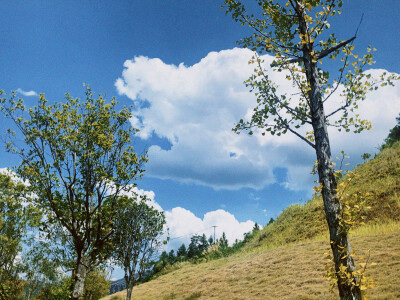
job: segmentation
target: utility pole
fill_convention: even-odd
[[[218,226],[212,226],[214,229],[214,244],[216,244],[215,233],[215,228]]]

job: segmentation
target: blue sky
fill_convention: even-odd
[[[75,97],[83,97],[82,83],[89,83],[95,92],[117,97],[121,104],[136,104],[134,124],[143,128],[135,144],[140,151],[145,146],[149,151],[148,173],[137,187],[148,192],[167,213],[172,237],[185,235],[186,239],[176,241],[175,245],[188,239],[190,233],[206,228],[206,235],[213,233],[210,226],[217,225],[217,235],[222,234],[222,230],[229,231],[228,239],[234,239],[250,229],[254,222],[264,225],[291,203],[303,203],[310,198],[313,178],[309,175],[315,157],[312,149],[292,136],[264,140],[244,135],[235,136],[229,131],[238,119],[245,115],[254,99],[241,83],[252,73],[247,64],[251,52],[241,49],[235,49],[237,40],[250,32],[237,24],[220,8],[222,1],[207,0],[55,1],[2,1],[0,24],[0,88],[8,92],[19,89],[26,92],[44,93],[50,101],[62,101],[64,93],[68,92]],[[331,20],[331,27],[339,38],[346,39],[352,36],[364,12],[364,18],[355,45],[361,51],[371,44],[379,50],[375,54],[376,64],[371,68],[400,73],[400,0],[351,0],[346,2],[341,16]],[[400,109],[400,93],[397,87],[384,89],[371,95],[360,109],[367,117],[374,121],[374,131],[357,136],[331,133],[332,144],[335,154],[342,150],[351,155],[351,162],[354,166],[361,161],[360,155],[365,152],[373,153],[393,126]],[[0,146],[0,168],[11,167],[18,163],[18,159],[8,154]],[[27,105],[35,105],[38,96],[25,96],[21,93]],[[1,135],[10,125],[9,121],[0,116]]]

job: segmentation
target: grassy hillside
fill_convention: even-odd
[[[196,265],[187,265],[177,270],[134,288],[133,299],[150,300],[161,299],[337,299],[337,293],[336,288],[331,292],[328,281],[324,278],[324,268],[326,264],[323,258],[323,253],[329,251],[327,241],[311,241],[258,252],[242,253],[218,260]],[[367,269],[367,273],[373,277],[378,283],[375,289],[369,293],[371,299],[400,299],[400,237],[400,225],[394,225],[386,228],[377,234],[357,235],[352,237],[353,246],[359,254],[365,255],[371,248],[371,261],[378,264]],[[104,299],[123,299],[125,293],[121,292]],[[368,231],[374,231],[371,227]]]
[[[362,212],[367,217],[364,221],[368,224],[373,224],[392,221],[400,221],[400,143],[396,143],[393,147],[386,149],[373,159],[354,169],[354,171],[358,176],[349,187],[347,191],[350,195],[356,192],[370,193],[372,195],[369,199],[367,203],[371,208]],[[323,203],[321,197],[317,197],[307,202],[305,205],[294,204],[284,210],[274,223],[264,228],[247,246],[247,250],[257,247],[274,247],[294,242],[302,241],[316,237],[327,232],[327,226],[323,209]]]
[[[291,205],[277,218],[276,222],[265,227],[238,253],[229,257],[194,265],[187,263],[183,264],[176,270],[135,288],[133,294],[133,299],[337,299],[337,290],[330,291],[328,282],[324,277],[324,268],[326,264],[322,254],[330,251],[321,198],[314,198],[304,205]],[[370,292],[370,299],[400,299],[400,226],[400,144],[385,150],[374,159],[356,168],[355,172],[359,175],[347,192],[351,194],[357,191],[369,192],[372,196],[368,204],[372,208],[367,211],[367,224],[357,228],[351,238],[352,245],[358,256],[366,256],[370,248],[371,261],[378,265],[367,268],[367,275],[371,275],[378,284],[376,288]],[[122,299],[123,292],[105,299]]]

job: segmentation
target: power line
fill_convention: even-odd
[[[170,241],[173,240],[178,239],[191,235],[193,235],[198,233],[203,232],[206,230],[214,227],[214,241],[215,239],[215,227],[217,226],[212,226],[208,227],[198,231],[186,234],[181,236],[175,237],[169,239]]]

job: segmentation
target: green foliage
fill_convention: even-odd
[[[276,1],[259,1],[260,13],[250,13],[241,1],[225,0],[226,14],[231,14],[234,20],[253,29],[253,34],[240,40],[239,44],[258,53],[250,60],[249,64],[255,64],[254,74],[245,83],[255,94],[257,98],[257,103],[250,121],[241,119],[233,131],[249,130],[249,134],[253,134],[253,128],[259,130],[263,135],[267,132],[279,135],[289,132],[294,133],[310,144],[314,145],[313,131],[311,127],[310,95],[311,89],[309,80],[310,68],[318,62],[322,64],[322,58],[328,56],[330,60],[341,59],[337,79],[332,80],[332,74],[318,67],[317,74],[323,98],[322,102],[326,102],[342,83],[345,87],[340,95],[346,100],[344,104],[326,115],[328,124],[341,130],[358,132],[371,128],[371,123],[360,118],[355,112],[360,101],[364,100],[367,92],[376,89],[380,86],[393,85],[394,81],[399,79],[398,75],[383,73],[377,78],[373,78],[364,70],[373,63],[373,48],[369,47],[363,56],[354,53],[353,41],[356,36],[346,41],[338,40],[334,33],[327,33],[330,29],[329,18],[341,13],[342,1],[286,1],[285,5]],[[277,84],[269,80],[268,69],[263,66],[263,62],[258,55],[266,53],[276,57],[271,66],[280,72],[284,72],[287,80],[291,81],[297,92],[280,93]],[[296,130],[304,126],[309,126],[306,137],[301,136]],[[341,112],[340,117],[328,122],[332,117]]]
[[[229,243],[226,237],[225,233],[224,231],[219,241],[220,248],[224,248],[228,247],[228,243]]]
[[[38,300],[70,300],[70,287],[73,283],[73,279],[69,276],[63,276],[59,274],[52,277],[51,280],[44,280],[38,288],[38,291],[30,295],[31,299]],[[110,281],[106,279],[106,275],[104,271],[97,268],[89,272],[85,280],[85,286],[83,295],[83,299],[88,300],[96,300],[100,299],[108,294],[110,290]]]
[[[60,262],[57,258],[51,255],[51,250],[46,243],[40,242],[35,242],[23,256],[23,269],[24,273],[26,298],[31,299],[35,295],[39,293],[41,289],[47,290],[46,286],[54,286],[61,281],[62,277],[59,270]]]
[[[33,299],[38,300],[69,300],[70,298],[69,293],[70,295],[70,287],[73,282],[71,278],[72,277],[67,276],[63,277],[60,276],[55,280],[47,283],[40,287],[39,292],[35,295],[34,295]]]
[[[258,224],[256,224],[251,232],[245,233],[243,240],[239,241],[237,240],[230,247],[224,231],[219,241],[218,239],[216,243],[210,243],[210,238],[208,241],[204,233],[202,236],[194,235],[191,237],[191,241],[188,247],[183,244],[180,246],[177,252],[177,256],[172,257],[171,251],[169,255],[166,251],[162,252],[158,260],[154,264],[153,272],[148,279],[153,279],[163,274],[165,274],[179,268],[187,263],[191,263],[196,264],[229,256],[239,251],[249,242],[260,229]]]
[[[181,260],[187,257],[187,253],[185,244],[183,244],[178,248],[177,253],[177,257],[180,261]]]
[[[106,273],[100,270],[94,270],[88,274],[87,279],[86,277],[85,288],[83,298],[86,300],[97,300],[109,294],[111,283],[106,277]]]
[[[244,130],[253,135],[253,129],[263,135],[267,133],[279,135],[291,132],[304,141],[316,151],[320,186],[316,190],[321,189],[329,230],[336,273],[343,266],[352,272],[354,268],[354,262],[349,252],[345,254],[347,260],[341,260],[339,253],[343,248],[350,250],[350,246],[346,231],[342,230],[338,216],[342,214],[342,207],[337,201],[337,183],[332,162],[327,126],[332,126],[347,132],[352,130],[356,133],[372,128],[371,123],[360,118],[356,111],[361,101],[365,100],[367,92],[375,90],[380,86],[393,85],[400,77],[394,74],[387,75],[385,71],[375,79],[365,69],[373,63],[372,47],[368,47],[366,54],[361,56],[353,52],[354,48],[353,42],[356,38],[358,29],[353,37],[345,41],[338,41],[334,33],[328,34],[330,26],[327,19],[341,13],[342,0],[289,0],[282,2],[271,0],[258,1],[259,11],[257,15],[251,14],[239,0],[225,0],[226,12],[231,14],[234,20],[253,29],[253,35],[243,39],[239,43],[257,52],[248,63],[255,64],[254,72],[245,83],[255,94],[258,102],[249,121],[241,119],[233,130],[238,133]],[[360,285],[352,285],[338,280],[340,298],[360,298]],[[330,73],[321,69],[318,65],[326,57],[332,60],[338,58],[342,59],[336,75],[338,79],[332,81]],[[292,84],[292,89],[280,90],[278,84],[271,81],[269,77],[269,71],[271,67],[286,77]],[[325,112],[326,101],[342,86],[340,95],[344,102],[330,111]],[[265,53],[272,54],[276,59],[266,68],[260,55]],[[357,281],[353,273],[349,273],[352,278],[351,282]],[[298,131],[302,127],[306,127],[302,131]],[[327,41],[321,39],[329,37]]]
[[[131,112],[125,107],[118,111],[115,98],[108,102],[101,96],[95,98],[90,88],[86,86],[86,100],[74,99],[67,93],[64,102],[49,104],[44,95],[41,95],[37,106],[28,109],[13,91],[9,98],[1,90],[0,109],[6,117],[12,119],[23,137],[24,145],[17,144],[15,133],[9,130],[9,141],[6,149],[21,156],[22,162],[16,170],[18,175],[29,182],[36,195],[35,204],[47,216],[40,228],[54,244],[59,243],[58,253],[65,259],[65,266],[77,270],[78,266],[89,267],[107,259],[113,227],[112,218],[116,211],[116,199],[123,192],[132,188],[134,181],[143,175],[142,165],[147,161],[147,157],[137,155],[132,145],[132,137],[138,131],[130,125]],[[76,276],[77,282],[85,276]]]
[[[9,175],[0,173],[0,299],[10,299],[19,294],[23,285],[23,281],[19,279],[18,273],[23,271],[23,265],[17,258],[18,253],[22,250],[22,242],[29,242],[28,230],[30,226],[35,226],[37,219],[41,217],[31,203],[32,199],[30,188],[17,178],[13,178]]]
[[[205,235],[203,234],[202,236],[196,235],[191,236],[191,241],[188,247],[187,254],[187,258],[190,259],[196,259],[200,258],[209,245],[208,241]]]
[[[388,148],[392,146],[397,142],[400,141],[400,114],[396,119],[397,123],[396,126],[391,129],[387,137],[384,142],[384,144],[379,148],[382,150],[386,148]]]
[[[371,156],[371,154],[367,153],[363,153],[365,154],[362,154],[361,158],[365,161],[367,161]]]
[[[151,267],[151,261],[155,252],[161,244],[160,239],[164,229],[165,221],[164,213],[152,207],[147,203],[148,199],[144,196],[137,196],[134,198],[123,196],[118,199],[118,209],[113,219],[114,229],[112,254],[116,264],[125,270],[125,278],[129,279],[126,285],[132,287],[138,282],[142,280]],[[168,255],[165,251],[165,260],[169,259]],[[172,252],[173,259],[175,258]]]

